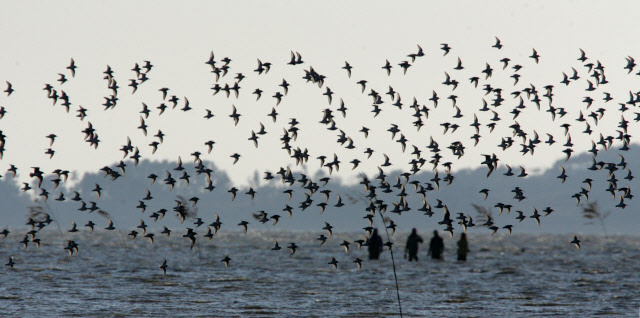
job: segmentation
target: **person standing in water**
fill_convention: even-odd
[[[413,228],[412,232],[409,236],[405,247],[405,252],[404,256],[406,260],[407,256],[409,261],[414,261],[412,260],[418,261],[418,244],[423,242],[423,240],[417,233],[417,232],[416,228]]]
[[[373,260],[374,259],[379,259],[379,256],[382,250],[383,242],[382,244],[382,239],[378,233],[377,229],[374,229],[371,235],[368,240],[369,259]]]
[[[429,250],[427,255],[431,255],[432,259],[442,259],[442,253],[444,249],[444,244],[442,239],[438,234],[437,230],[434,230],[434,235],[430,242],[430,245]]]
[[[462,233],[458,242],[457,243],[457,253],[458,257],[457,260],[460,261],[466,261],[467,255],[469,251],[467,238],[465,233]]]

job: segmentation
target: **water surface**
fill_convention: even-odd
[[[0,317],[54,317],[58,316],[147,317],[169,316],[180,317],[375,317],[398,316],[398,308],[390,253],[383,253],[379,261],[367,261],[365,249],[358,251],[353,244],[348,256],[339,245],[343,239],[351,241],[359,238],[358,234],[336,234],[321,247],[315,239],[319,233],[256,232],[248,234],[221,232],[211,240],[199,237],[195,248],[190,251],[188,239],[175,232],[171,237],[157,236],[153,245],[141,236],[132,241],[122,232],[71,233],[45,232],[39,235],[44,244],[37,250],[32,244],[24,251],[17,230],[0,242],[2,265],[11,254],[16,262],[15,270],[0,267]],[[445,260],[439,261],[427,260],[425,243],[420,252],[420,261],[410,263],[401,257],[407,233],[396,233],[393,237],[403,314],[408,317],[613,317],[637,317],[640,304],[640,236],[580,236],[583,248],[579,251],[569,243],[571,237],[567,235],[515,234],[511,236],[469,234],[471,253],[467,262],[455,261],[455,239],[445,238]],[[66,238],[79,243],[79,254],[70,258],[64,248]],[[164,278],[158,267],[166,257],[169,268]],[[285,246],[294,241],[299,247],[293,257]],[[328,263],[332,256],[340,262],[337,271]],[[364,260],[360,272],[352,261],[357,257]],[[233,259],[227,269],[220,260],[227,255]],[[271,251],[274,238],[284,249]]]

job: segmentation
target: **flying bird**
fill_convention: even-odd
[[[336,260],[335,257],[332,257],[330,262],[327,264],[332,265],[333,265],[335,271],[336,269],[337,271],[337,266],[339,262],[339,261]]]
[[[581,242],[574,233],[573,236],[573,241],[572,239],[571,244],[574,244],[579,251],[580,248],[580,242]]]
[[[162,270],[163,274],[164,277],[166,275],[167,263],[166,259],[163,259],[163,263],[158,267]]]

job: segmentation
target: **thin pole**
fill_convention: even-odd
[[[392,247],[390,246],[389,250],[391,255],[392,261],[392,266],[394,275],[397,298],[400,316],[402,318],[403,316],[401,301],[399,290],[398,280],[397,275],[394,256]],[[388,242],[391,242],[390,236],[387,228],[385,225],[384,218],[382,214],[382,210],[379,208],[377,208],[380,217],[382,221],[383,226],[384,226]],[[374,198],[378,197],[374,194],[373,198],[369,199],[370,204]],[[375,214],[375,210],[374,209],[373,214]],[[366,202],[365,198],[362,199]]]
[[[393,271],[394,275],[395,283],[396,290],[398,303],[400,316],[402,318],[403,316],[400,297],[398,281],[396,269],[394,256],[392,246],[391,244],[389,247],[390,255],[391,253]],[[386,237],[387,235],[388,242],[391,242],[390,236],[387,227],[386,227],[384,222],[384,218],[380,209],[378,209],[378,212],[382,220],[382,223],[385,229]]]

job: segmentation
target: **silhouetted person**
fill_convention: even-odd
[[[369,259],[379,259],[379,256],[382,250],[382,246],[383,246],[382,240],[379,234],[378,233],[377,229],[374,229],[368,241],[369,241],[368,246],[369,255]]]
[[[434,230],[434,235],[430,242],[430,245],[429,250],[427,255],[431,255],[432,259],[442,259],[442,253],[444,249],[444,244],[442,239],[438,234],[437,230]]]
[[[465,233],[462,233],[458,242],[457,243],[457,253],[458,257],[457,260],[460,261],[466,261],[467,255],[469,251],[467,238]]]
[[[405,257],[406,259],[408,254],[408,260],[410,261],[414,261],[412,260],[418,261],[418,244],[423,242],[423,240],[417,233],[417,232],[416,228],[413,228],[412,232],[409,236],[405,247]]]

